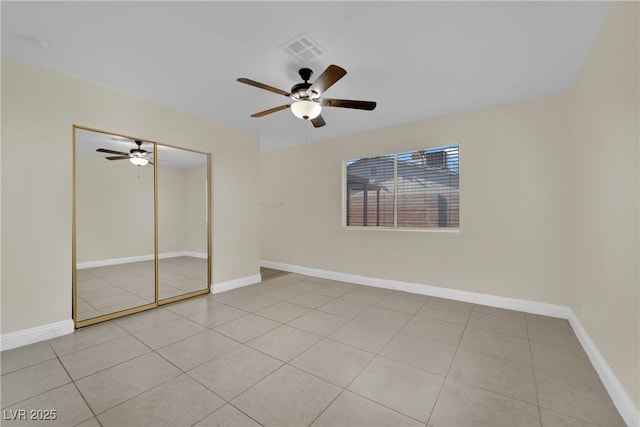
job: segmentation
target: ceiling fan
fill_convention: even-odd
[[[141,148],[143,142],[139,140],[133,141],[137,144],[137,148],[131,149],[129,153],[121,152],[103,148],[100,148],[96,150],[98,152],[111,154],[115,154],[117,156],[111,156],[105,158],[111,160],[119,160],[128,159],[133,164],[137,166],[144,166],[148,164],[154,164],[151,160],[151,153]]]
[[[342,68],[335,65],[329,65],[325,71],[318,77],[314,83],[308,83],[313,71],[308,68],[301,68],[298,73],[304,82],[296,84],[292,87],[290,93],[274,87],[245,78],[238,78],[236,81],[286,96],[294,101],[290,104],[286,104],[253,114],[250,117],[260,117],[289,108],[295,116],[304,120],[310,120],[315,128],[323,127],[326,123],[321,114],[322,107],[335,107],[368,110],[374,110],[377,102],[323,98],[323,93],[348,73]]]

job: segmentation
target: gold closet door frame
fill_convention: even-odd
[[[210,293],[212,274],[211,229],[211,154],[162,143],[147,139],[74,124],[72,128],[72,315],[75,329],[152,309],[160,306]],[[154,160],[157,160],[157,149],[158,145],[199,153],[207,156],[206,198],[207,238],[207,262],[208,276],[206,289],[188,293],[159,301],[159,281],[158,276],[159,270],[158,195],[158,161],[153,161],[154,173],[154,236],[155,302],[83,320],[78,320],[77,313],[77,274],[76,261],[77,257],[76,228],[76,129],[86,130],[135,140],[141,140],[153,144]]]
[[[206,194],[206,206],[207,234],[207,285],[206,289],[192,292],[160,300],[158,300],[159,294],[159,285],[158,278],[159,268],[158,247],[156,247],[156,301],[159,306],[203,295],[210,293],[212,277],[212,264],[211,237],[211,207],[210,209],[211,191],[210,185],[211,177],[211,157],[210,153],[205,153],[200,151],[157,142],[153,147],[157,147],[157,145],[196,153],[206,155],[207,161]],[[159,216],[158,212],[157,193],[156,194],[156,246],[158,246],[158,220]],[[157,167],[160,162],[154,162],[154,171],[156,175],[154,181],[156,184],[156,190],[157,192]]]

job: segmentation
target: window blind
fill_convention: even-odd
[[[371,226],[394,227],[395,181],[395,159],[393,155],[354,159],[347,162],[346,184],[347,188],[346,195],[346,224],[350,226]]]
[[[459,151],[457,147],[440,147],[435,149],[423,150],[401,153],[397,154],[397,227],[436,228],[459,228],[459,162],[458,155]]]
[[[440,147],[369,158],[352,159],[346,162],[346,226],[425,228],[459,228],[459,145]]]

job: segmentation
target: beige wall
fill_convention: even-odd
[[[159,253],[166,253],[184,251],[207,253],[206,194],[206,184],[207,168],[206,164],[187,168],[160,164],[158,169],[159,213]]]
[[[132,97],[115,91],[3,57],[2,62],[2,263],[2,334],[71,319],[71,269],[72,123],[212,153],[213,283],[254,275],[259,272],[258,206],[259,142],[256,136]]]
[[[639,33],[638,24],[639,6],[637,2],[615,2],[571,92],[573,136],[566,146],[569,209],[567,213],[567,228],[569,248],[566,281],[572,285],[571,307],[637,406],[640,407],[640,351],[639,202],[639,116]]]
[[[184,250],[189,251],[203,253],[207,252],[206,224],[207,216],[205,197],[206,195],[206,175],[207,167],[205,163],[204,165],[183,169],[183,173],[185,178],[185,186],[183,190],[185,194],[184,221]]]
[[[557,179],[562,168],[556,151],[569,137],[566,95],[560,95],[527,102],[483,110],[263,153],[262,158],[262,259],[353,274],[461,289],[489,294],[562,304],[568,304],[568,292],[558,279],[562,249],[559,239],[563,214],[557,207],[562,196]],[[448,144],[460,142],[460,232],[419,232],[346,229],[341,224],[342,202],[342,164],[344,160]]]
[[[639,406],[639,350],[638,203],[639,196],[638,109],[638,3],[616,3],[574,87],[569,93],[429,120],[263,153],[261,163],[262,259],[301,266],[571,306],[636,405]],[[341,226],[342,190],[341,166],[343,160],[460,142],[460,233],[383,231],[346,229]]]
[[[185,242],[185,203],[186,195],[184,190],[185,186],[185,175],[182,170],[178,168],[168,167],[161,162],[158,167],[158,215],[159,253],[175,252],[184,250]]]

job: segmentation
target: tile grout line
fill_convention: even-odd
[[[311,346],[304,350],[293,358],[288,362],[283,362],[282,360],[278,360],[284,364],[278,368],[270,373],[259,381],[241,392],[238,395],[234,396],[234,398],[244,393],[254,386],[258,384],[260,382],[265,379],[279,369],[285,364],[290,366],[296,369],[301,369],[289,364],[289,362],[297,357],[301,354],[305,352],[323,339],[328,339],[353,348],[362,351],[364,350],[349,344],[343,343],[330,338],[328,336],[324,337],[316,334],[311,334],[316,335],[320,337],[320,340],[313,344]],[[157,353],[157,351],[149,347],[151,350],[170,363],[183,373],[189,375],[189,377],[193,379],[215,394],[215,392],[207,387],[203,384],[202,384],[190,375],[185,371],[184,371],[175,365],[171,362],[164,358],[161,354]],[[383,357],[385,357],[380,355],[380,354],[388,344],[388,343],[392,341],[394,337],[398,335],[401,332],[402,326],[394,335],[384,347],[377,353],[372,353],[370,354],[374,354],[374,356],[371,360],[367,365],[367,366],[374,360],[376,356]],[[250,346],[248,346],[247,343],[242,343],[230,337],[226,337],[228,338],[239,343],[241,345],[247,345],[247,346],[248,347],[265,355],[268,357],[272,358],[274,357],[270,355],[261,351]],[[309,374],[314,377],[319,379],[320,380],[324,381],[339,387],[343,387],[341,386],[330,382],[325,379],[324,379],[304,370],[301,370],[304,372]],[[398,412],[391,408],[388,408],[379,402],[371,401],[388,409],[398,413],[400,414],[402,413]],[[221,356],[229,351],[234,350],[232,349],[226,352],[219,355],[203,363],[207,363]],[[403,327],[414,317],[417,315],[414,315],[408,319],[403,323]],[[264,335],[274,330],[270,330],[252,339],[256,339],[263,335]],[[357,395],[370,401],[371,400],[352,391],[349,391]],[[410,367],[416,368],[418,367],[414,367],[411,365],[407,365],[403,362],[395,361],[397,362]],[[183,341],[191,337],[196,336],[194,335],[191,336],[186,338],[182,340],[176,341],[179,342]],[[161,385],[165,383],[163,382],[163,383],[153,387],[150,389],[146,391],[148,391]],[[426,372],[431,373],[430,371],[427,371],[423,369],[417,368],[419,369]],[[358,374],[359,375],[365,368],[366,370],[366,365]],[[184,318],[186,318],[186,317],[177,313],[175,313]],[[127,402],[125,401],[115,406],[119,406],[121,404]],[[350,384],[354,381],[357,376],[349,383]],[[171,345],[176,343],[169,343],[171,344],[167,344],[167,346]],[[167,347],[165,346],[164,346],[157,349],[158,350],[162,348]],[[139,341],[139,339],[135,336],[133,337]],[[227,401],[224,399],[227,403],[231,404],[231,402]],[[208,328],[208,329],[213,331],[214,330],[212,328]],[[336,395],[336,399],[341,393],[342,395],[342,390],[337,397]],[[368,308],[377,307],[375,306],[371,306]],[[174,377],[166,381],[165,381],[166,382],[176,377]],[[324,409],[326,410],[331,403]],[[400,313],[408,314],[409,313],[399,312]],[[367,352],[370,353],[370,352],[366,350],[363,351]],[[347,389],[345,388],[347,387],[343,388],[343,391]],[[348,320],[355,320],[355,318],[351,319]],[[309,310],[313,312],[314,309]],[[360,315],[363,313],[360,313],[356,318]],[[287,324],[282,324],[279,326],[285,325]],[[396,309],[391,311],[396,311],[397,313]],[[310,333],[307,331],[303,331],[308,333]],[[142,343],[143,344],[148,347],[146,344]],[[481,387],[477,387],[482,389],[484,389]],[[403,414],[401,415],[408,416],[404,414]],[[234,349],[238,347],[237,345]],[[416,418],[408,417],[414,419]],[[254,314],[252,313],[247,313],[250,314]],[[511,397],[509,396],[504,396],[507,397]],[[437,374],[435,375],[439,375],[441,374]],[[497,393],[495,394],[499,394],[501,393]],[[203,365],[201,364],[202,365],[197,365],[199,366]],[[216,396],[218,396],[217,393]],[[296,319],[291,319],[294,320]],[[455,358],[455,353],[454,356]],[[129,359],[132,360],[134,359]],[[486,390],[489,391],[491,390]],[[133,396],[136,397],[138,396]],[[528,403],[530,402],[525,402]]]
[[[372,353],[362,349],[331,339],[327,336],[326,338],[338,343],[349,346],[353,348],[373,354],[373,356],[370,360],[352,379],[342,390],[325,408],[312,422],[310,425],[314,422],[337,400],[339,396],[343,394],[345,390],[371,402],[401,415],[417,421],[422,422],[412,417],[402,413],[394,409],[388,407],[381,403],[376,402],[349,389],[348,388],[370,365],[377,357],[385,357],[380,355],[392,340],[399,334],[401,329],[414,317],[412,316],[403,323],[403,325],[377,353]],[[362,311],[356,318],[363,313]],[[423,304],[428,300],[428,297]]]
[[[118,363],[85,376],[74,380],[68,372],[67,373],[78,391],[100,425],[102,426],[102,424],[99,420],[97,415],[86,399],[77,385],[76,381],[83,379],[100,372],[103,372],[109,369],[139,358],[151,353],[156,353],[155,350],[140,340],[135,336],[127,331],[125,332],[139,342],[150,350],[150,351],[126,360]],[[112,407],[108,408],[98,414],[102,414],[135,398],[177,377],[177,376],[169,378],[165,381],[123,401]],[[61,360],[60,363],[66,371],[67,370]],[[163,357],[159,353],[158,356]],[[124,336],[119,338],[125,338]]]
[[[123,401],[113,406],[106,409],[99,413],[100,415],[115,408],[124,404],[129,401],[138,397],[156,388],[161,386],[170,381],[180,376],[182,374],[178,374],[178,375],[171,377],[166,380]],[[103,372],[113,367],[121,365],[128,362],[139,358],[151,353],[154,353],[160,357],[164,360],[167,360],[160,355],[153,349],[143,342],[136,337],[130,334],[132,337],[151,350],[151,351],[119,363],[115,365],[96,372]],[[98,416],[88,404],[88,401],[87,404],[102,427],[102,423],[98,420]],[[175,367],[183,374],[185,373],[179,368],[169,361],[166,361]],[[76,387],[84,399],[84,394],[83,396],[76,384]],[[94,374],[83,377],[84,379]],[[75,383],[76,382],[72,380]]]
[[[7,372],[1,375],[3,377],[7,375],[13,374],[38,365],[48,362],[57,358],[58,357],[56,353],[52,349],[53,353],[53,357],[49,358],[50,359],[43,360],[33,364],[16,369],[12,371]]]
[[[338,398],[346,390],[359,396],[373,403],[381,406],[394,412],[415,420],[416,419],[401,413],[382,404],[383,403],[376,402],[351,390],[347,389],[370,365],[378,357],[384,357],[379,355],[400,332],[400,330],[414,317],[412,316],[404,322],[402,326],[377,353],[372,353],[362,349],[357,349],[374,355],[369,361],[352,379],[346,386],[342,387],[342,390],[309,425],[313,424]],[[368,309],[356,316],[356,318],[360,315],[369,310]],[[335,342],[340,342],[338,341],[332,340]],[[348,345],[344,343],[339,344]],[[327,337],[325,338],[329,339],[331,338]],[[357,347],[351,346],[353,348]]]
[[[342,388],[340,391],[327,405],[308,425],[307,423],[307,426],[311,426],[317,419],[321,417],[328,408],[343,394],[346,389],[347,388]]]
[[[539,405],[522,399],[523,398],[516,397],[480,386],[460,379],[451,379],[455,381],[487,392],[493,394],[497,395],[529,405],[539,407]],[[516,361],[491,354],[482,352],[475,350],[469,349],[469,351],[483,355],[488,356],[522,365],[529,365],[533,370],[533,364],[529,364],[522,362]],[[507,334],[503,334],[495,332],[489,331],[483,331],[486,332],[490,332],[494,333],[498,335],[503,335],[520,339],[524,338],[515,337]],[[478,329],[471,326],[467,326],[472,329]],[[454,360],[457,353],[457,349],[454,355]],[[537,401],[537,389],[536,391],[536,403]],[[450,366],[451,367],[453,363],[453,358]],[[446,378],[449,378],[448,372]],[[534,385],[535,388],[535,382]]]
[[[439,400],[447,379],[449,378],[449,373],[454,362],[463,339],[464,335],[469,323],[471,316],[471,312],[476,304],[473,304],[470,311],[463,329],[463,333],[461,336],[448,368],[441,386],[438,392],[438,394],[434,402],[433,406],[427,419],[426,424],[429,424]]]
[[[395,332],[395,333],[383,347],[378,353],[374,353],[369,350],[358,347],[351,344],[340,341],[334,338],[330,337],[331,334],[345,326],[352,321],[356,320],[358,317],[367,311],[372,308],[378,308],[383,309],[385,308],[374,306],[370,306],[364,311],[358,314],[352,318],[348,318],[338,315],[331,313],[324,312],[318,309],[322,307],[322,306],[315,309],[311,309],[309,312],[305,313],[306,314],[313,311],[317,311],[324,314],[334,315],[342,318],[348,321],[341,326],[337,328],[326,336],[319,335],[313,332],[308,331],[286,324],[282,324],[295,328],[304,332],[311,333],[319,336],[323,339],[327,339],[332,341],[352,348],[360,351],[364,351],[375,355],[379,355],[386,347],[398,334],[402,332],[402,328],[414,317],[416,316],[415,314],[404,322],[402,327]],[[379,356],[383,357],[405,365],[408,366],[419,369],[425,372],[442,376],[441,374],[434,373],[430,371],[407,364],[385,356]],[[258,338],[272,331],[270,330],[261,335],[254,338],[246,343],[240,343],[246,345],[248,342]],[[392,311],[403,314],[410,314],[394,310],[391,310]],[[428,296],[423,305],[428,301],[429,297]],[[270,357],[274,357],[265,353],[264,353],[262,353]],[[443,343],[441,344],[452,345],[447,343]],[[392,330],[390,327],[386,329]],[[432,341],[440,342],[436,340]],[[301,354],[307,350],[304,350]],[[439,320],[437,319],[431,319],[434,320]],[[420,318],[424,317],[418,316]],[[455,324],[457,326],[461,326],[456,324]],[[424,338],[423,336],[419,338]],[[249,347],[253,349],[250,345]]]
[[[192,377],[170,361],[165,358],[154,349],[142,341],[132,333],[122,327],[116,323],[115,326],[122,330],[126,333],[121,336],[95,344],[63,355],[59,355],[52,346],[49,339],[46,342],[53,353],[54,357],[41,362],[12,371],[3,375],[6,375],[48,362],[52,360],[56,359],[67,375],[70,381],[70,382],[61,385],[34,395],[15,403],[11,406],[18,404],[42,395],[72,383],[93,415],[101,426],[102,425],[98,419],[97,415],[84,396],[75,382],[83,379],[98,373],[103,372],[109,369],[139,358],[144,356],[150,353],[154,353],[172,365],[182,373],[188,375],[191,379]],[[94,372],[74,380],[71,376],[63,362],[62,363],[61,358],[75,353],[93,348],[103,344],[126,338],[128,335],[132,337],[150,350],[150,351],[123,361],[116,364]],[[104,410],[100,414],[123,404],[131,400],[172,380],[181,375],[179,374],[164,381],[112,407]],[[178,313],[172,312],[184,319],[193,321]],[[174,319],[167,322],[163,322],[162,324],[171,322],[180,319]],[[142,330],[146,330],[161,325],[156,325]],[[101,322],[101,324],[107,324],[112,322],[110,321],[106,322]],[[192,337],[190,336],[178,341],[179,342]],[[163,346],[158,349],[162,348],[167,346]],[[212,328],[206,328],[210,330]],[[215,394],[212,390],[211,392]],[[82,421],[83,422],[89,419]]]
[[[527,336],[527,343],[531,360],[531,371],[533,379],[533,383],[535,394],[540,427],[542,427],[542,419],[539,396],[537,388],[537,382],[535,372],[534,362],[533,358],[533,354],[531,346],[529,331],[529,327],[527,318],[525,315],[525,324]]]
[[[33,395],[25,399],[23,399],[14,403],[12,403],[7,406],[2,408],[4,410],[9,408],[13,406],[19,405],[29,400],[42,396],[47,393],[54,391],[71,384],[73,383],[73,380],[69,379],[71,380],[68,382],[43,391]],[[52,360],[54,359],[49,359]]]
[[[390,408],[388,408],[384,405],[380,403],[374,401],[358,394],[350,390],[347,390],[350,385],[360,376],[365,369],[367,369],[385,347],[392,341],[395,336],[395,334],[377,353],[372,353],[362,349],[358,349],[359,350],[369,352],[367,353],[373,354],[373,357],[369,361],[349,382],[346,386],[342,387],[343,386],[338,386],[342,388],[342,389],[330,403],[315,417],[311,423],[309,423],[309,426],[313,424],[316,420],[322,416],[325,412],[345,391],[346,390],[359,396],[369,401],[388,409],[400,414],[400,412],[398,412]],[[304,372],[306,372],[311,375],[324,381],[326,381],[330,384],[334,384],[336,387],[338,385],[326,380],[323,378],[318,377],[312,373],[308,372],[305,370],[292,365],[289,365]],[[337,342],[344,345],[348,345],[349,344],[341,343],[338,341],[333,340],[331,341]],[[349,347],[356,348],[357,350],[357,347],[351,346]],[[326,339],[330,339],[327,335]],[[396,336],[399,332],[399,330],[396,334]],[[408,417],[414,419],[416,418]],[[366,312],[368,309],[364,311]],[[289,362],[286,363],[289,364]],[[360,315],[356,316],[357,317]]]
[[[490,356],[503,360],[521,364],[526,365],[531,365],[528,363],[512,359],[499,355],[497,355],[474,349],[469,349],[469,350],[483,355]],[[527,339],[499,333],[491,331],[482,330],[474,327],[473,326],[469,326],[470,329],[474,330],[493,334],[506,337],[515,339],[528,341]],[[461,343],[464,336],[464,332],[461,338]],[[466,332],[466,327],[465,330]]]
[[[245,346],[250,349],[260,353],[268,357],[283,363],[283,364],[269,373],[259,381],[253,384],[231,398],[234,399],[256,385],[264,379],[272,374],[278,370],[287,363],[280,360],[259,350],[247,345],[248,342],[258,338],[278,328],[280,326],[269,330],[247,341],[247,343],[244,343],[236,339],[223,334],[223,333],[216,331],[212,328],[208,328],[208,329],[236,342],[240,344],[239,345],[213,358],[206,361],[201,364],[196,366],[189,370],[190,371],[197,368],[218,358],[242,346]],[[222,399],[227,403],[232,405],[230,400],[226,400],[226,399],[219,395],[188,373],[188,371],[183,371],[184,375],[185,374]],[[224,323],[228,323],[240,319],[240,318],[237,318]],[[246,316],[241,316],[241,318],[252,314],[254,313],[247,313]],[[177,365],[176,368],[181,369],[177,367]],[[241,410],[237,408],[235,409]]]
[[[130,358],[117,363],[95,371],[91,373],[71,380],[75,382],[82,380],[95,374],[103,372],[109,369],[123,364],[130,361],[144,356],[154,351],[151,348],[150,351],[134,356]],[[148,347],[145,343],[141,343],[147,347]],[[61,365],[62,363],[64,367],[64,365],[61,360]],[[123,336],[122,338],[127,338]],[[137,340],[134,336],[133,338]]]
[[[128,330],[117,322],[123,318],[118,318],[113,320],[117,325],[123,329],[129,334],[132,335],[144,331],[160,326],[164,325],[168,323],[180,319],[171,319],[166,321],[162,321],[149,327],[145,327],[145,328],[134,331],[133,332]],[[140,314],[154,313],[154,311],[148,310],[130,315],[133,316]],[[167,311],[180,317],[184,317],[179,314],[169,310]],[[160,306],[153,309],[153,310],[162,309],[164,308]],[[127,318],[128,316],[123,317]]]
[[[101,345],[106,343],[115,341],[115,340],[123,338],[126,334],[130,333],[116,324],[115,326],[121,329],[126,333],[122,335],[114,338],[113,338],[82,348],[73,351],[65,354],[60,355],[51,344],[51,347],[56,357],[65,357],[69,355]],[[101,322],[95,325],[103,325],[110,324],[110,320],[105,322]],[[79,329],[84,330],[89,327],[94,325],[90,325]],[[64,338],[65,336],[53,338],[50,340],[55,340],[60,338]],[[66,336],[67,337],[73,336],[73,334]]]
[[[345,388],[346,391],[350,385],[355,381],[374,360],[378,357],[386,358],[380,354],[388,344],[388,342],[379,352],[374,354],[374,356],[364,368],[360,370],[360,371],[349,383]],[[402,413],[394,409],[390,408],[383,404],[372,400],[352,390],[348,390],[348,391],[357,395],[363,398],[379,405],[411,419],[413,419],[419,422],[423,422],[412,417]],[[389,342],[391,342],[400,331],[399,330]],[[402,364],[407,365],[401,362],[397,362]],[[428,417],[425,423],[428,421]],[[405,324],[409,322],[407,321]]]
[[[102,424],[98,419],[96,414],[92,407],[91,407],[83,394],[80,390],[73,378],[71,376],[66,367],[62,362],[58,356],[57,358],[58,362],[62,367],[65,371],[74,387],[83,400],[85,404],[92,414],[100,426],[102,426]],[[83,422],[88,420],[89,419],[82,421]]]
[[[245,312],[246,313],[238,317],[225,321],[214,326],[211,326],[205,325],[187,317],[183,317],[190,320],[206,328],[213,330],[218,327],[233,321],[238,320],[252,314],[253,313]],[[192,315],[201,313],[203,312],[196,312],[198,313],[193,313]],[[235,307],[227,306],[228,307],[236,309]],[[220,333],[221,332],[215,331],[216,332]],[[206,310],[204,311],[208,311],[210,310]],[[244,310],[239,310],[242,311]]]
[[[294,328],[313,335],[320,337],[320,339],[293,357],[289,361],[285,362],[277,358],[251,346],[247,345],[248,342],[258,338],[274,330],[270,330],[256,337],[251,340],[247,341],[247,343],[241,343],[241,345],[244,345],[251,349],[260,353],[270,358],[277,360],[283,364],[274,370],[269,373],[258,381],[253,384],[234,396],[231,400],[232,400],[247,392],[252,388],[256,386],[263,381],[268,377],[272,375],[279,370],[284,366],[288,366],[294,369],[298,370],[315,378],[322,381],[335,386],[342,389],[338,394],[311,423],[312,424],[339,396],[343,393],[346,388],[339,385],[331,382],[312,373],[300,368],[290,364],[290,362],[299,356],[304,353],[324,339],[328,339],[332,341],[337,342],[343,345],[345,345],[360,351],[364,351],[371,354],[374,356],[365,367],[361,369],[359,373],[352,379],[349,384],[354,381],[357,377],[376,357],[377,353],[372,353],[368,351],[352,346],[348,344],[342,343],[329,338],[328,336],[323,336],[309,332],[309,331],[302,330],[294,327]],[[226,401],[226,399],[223,399],[229,404],[233,406],[240,411],[244,413],[241,409],[236,407],[231,401]],[[202,384],[204,387],[213,392],[214,391],[205,386],[207,385]],[[206,362],[207,363],[222,355],[220,355]],[[386,406],[376,402],[375,403],[386,408]],[[200,383],[198,380],[192,377],[187,373],[191,378]],[[308,312],[304,314],[306,314],[312,311],[317,310],[317,309],[312,309]],[[400,413],[390,408],[387,408],[397,413]],[[288,324],[282,324],[283,326]],[[353,320],[352,318],[348,321]],[[292,319],[291,321],[296,320]],[[370,401],[370,399],[366,399]],[[405,416],[407,415],[401,414]]]
[[[342,391],[347,391],[353,394],[374,404],[384,408],[388,410],[422,424],[426,425],[428,423],[417,419],[412,416],[400,412],[396,409],[389,407],[382,403],[375,401],[370,398],[352,390],[346,388]]]
[[[292,319],[291,319],[284,323],[276,321],[279,325],[275,328],[265,332],[247,341],[247,343],[243,343],[238,341],[232,337],[227,336],[215,330],[215,328],[249,315],[250,314],[272,321],[274,320],[264,317],[256,312],[278,304],[282,302],[286,302],[289,300],[280,300],[276,298],[271,298],[278,301],[268,306],[256,311],[250,312],[240,317],[222,323],[213,327],[201,324],[187,317],[207,310],[198,311],[198,312],[185,315],[168,310],[169,311],[179,317],[172,320],[185,319],[207,328],[203,331],[185,338],[182,338],[175,342],[164,345],[156,349],[151,348],[132,333],[127,330],[115,322],[117,321],[107,323],[116,323],[116,325],[125,332],[125,335],[115,338],[74,351],[63,356],[58,355],[53,348],[50,343],[51,340],[47,340],[49,347],[67,374],[74,386],[97,421],[101,424],[92,408],[89,405],[84,396],[80,391],[74,379],[70,375],[65,365],[62,363],[61,358],[62,357],[93,348],[99,345],[115,341],[119,339],[126,338],[127,335],[131,335],[136,340],[140,342],[152,352],[156,354],[173,366],[181,373],[179,374],[136,395],[100,413],[100,414],[119,406],[145,393],[163,385],[172,380],[182,375],[186,375],[190,378],[210,391],[215,395],[218,396],[214,391],[205,386],[190,375],[189,376],[188,372],[183,370],[160,354],[158,351],[168,346],[182,342],[199,334],[208,330],[215,332],[239,344],[231,349],[217,355],[213,358],[206,361],[199,365],[190,369],[194,369],[215,359],[224,355],[240,346],[244,346],[274,359],[274,357],[250,346],[248,343],[263,336],[284,325],[286,325],[302,331],[306,333],[310,333],[313,335],[319,336],[319,340],[315,342],[305,349],[288,360],[290,361],[284,362],[275,358],[278,362],[283,362],[283,364],[269,373],[264,377],[229,400],[235,399],[247,392],[273,374],[282,368],[282,366],[288,365],[293,368],[301,371],[324,382],[334,385],[341,389],[341,390],[332,401],[328,403],[324,409],[320,413],[312,422],[316,422],[316,421],[344,392],[346,390],[368,401],[401,415],[415,420],[415,418],[406,415],[391,408],[388,408],[384,405],[352,391],[347,389],[370,365],[377,357],[386,358],[381,354],[398,335],[402,333],[402,329],[411,321],[416,318],[424,319],[425,318],[457,325],[454,323],[445,321],[440,319],[422,316],[417,314],[431,298],[429,297],[424,301],[418,310],[407,319],[399,329],[396,329],[394,333],[388,341],[384,344],[380,350],[375,353],[362,349],[346,343],[341,342],[329,337],[333,333],[356,319],[374,307],[389,310],[400,313],[409,314],[398,310],[392,309],[382,306],[378,306],[377,303],[385,299],[386,295],[375,304],[371,305],[369,304],[365,304],[368,308],[354,317],[352,318],[345,318],[339,315],[332,313],[325,312],[319,309],[326,305],[339,299],[345,301],[354,302],[343,298],[343,297],[359,290],[363,287],[359,286],[339,296],[332,296],[321,294],[311,291],[299,291],[308,294],[321,295],[332,299],[324,304],[314,308],[304,306],[300,306],[310,310],[305,313],[299,315]],[[337,342],[341,344],[373,355],[371,359],[352,379],[347,386],[343,387],[309,372],[290,364],[294,360],[325,339],[330,341]],[[313,311],[320,313],[336,316],[345,319],[345,323],[340,326],[326,335],[319,335],[314,332],[311,332],[288,324],[289,323]],[[477,305],[473,304],[466,321],[452,357],[448,367],[442,384],[439,390],[430,413],[427,419],[427,425],[431,418],[439,401],[445,383],[448,378],[454,379],[450,375],[453,364],[460,349],[462,341],[466,332],[470,330],[478,330],[489,333],[503,336],[518,339],[523,339],[517,336],[474,327],[470,325],[471,316],[474,312],[478,312],[476,309]],[[534,380],[534,385],[536,397],[539,419],[539,423],[542,424],[541,409],[539,398],[539,394],[537,388],[535,367],[533,364],[533,359],[531,341],[532,341],[529,337],[529,323],[527,318],[525,315],[525,323],[527,335],[527,344],[531,361],[530,365]],[[490,390],[488,390],[482,387],[467,383],[464,381],[460,381],[460,382],[494,394],[503,396],[507,398],[516,400],[530,405],[531,403],[500,393]],[[79,380],[103,371],[115,366],[117,366],[148,354],[148,352],[104,369],[78,379]],[[28,366],[19,369],[11,372],[7,372],[5,375],[23,370],[33,366],[53,360],[53,358]],[[251,419],[253,418],[238,408],[229,401],[219,396],[224,402],[247,416]],[[69,383],[63,385],[31,397],[18,403],[20,403],[33,398],[65,386]],[[437,304],[439,305],[454,310],[461,311],[465,311],[467,310],[462,310],[456,307],[452,307],[445,304]],[[398,361],[396,362],[405,365],[430,373],[432,372]],[[215,300],[216,303],[236,309],[239,309],[234,306]],[[168,321],[135,332],[137,333],[141,331],[153,328],[169,322]],[[331,284],[331,282],[326,283],[314,282],[320,284],[320,287],[313,289],[321,289],[322,286],[326,286]],[[205,418],[214,413],[224,406],[224,404],[208,414]],[[254,294],[247,294],[247,296],[252,295],[257,295],[269,298],[268,296],[256,293]],[[490,313],[482,313],[485,314],[497,317],[503,317]],[[490,355],[499,359],[512,360],[510,359],[506,359],[502,357]],[[288,286],[291,284],[295,284],[296,282],[279,286],[282,287]],[[275,279],[282,277],[286,277],[286,273],[285,275],[272,278]],[[416,337],[426,338],[417,334]],[[304,277],[297,281],[305,280]],[[246,296],[238,296],[239,299]],[[478,352],[481,354],[486,354],[488,353]],[[266,282],[267,284],[270,279],[267,279]],[[521,362],[513,361],[520,364]],[[437,339],[433,341],[439,342]],[[294,303],[289,304],[299,305]],[[449,343],[442,343],[450,345]],[[211,295],[207,296],[211,298]],[[412,336],[414,334],[408,334]],[[202,421],[200,420],[195,423]],[[290,298],[295,298],[295,296]],[[440,376],[440,374],[435,374]]]
[[[264,425],[257,420],[252,417],[241,409],[234,405],[230,402],[225,403],[227,404],[234,408],[252,420],[258,424],[258,425],[262,426]],[[220,407],[219,409],[221,409]]]

